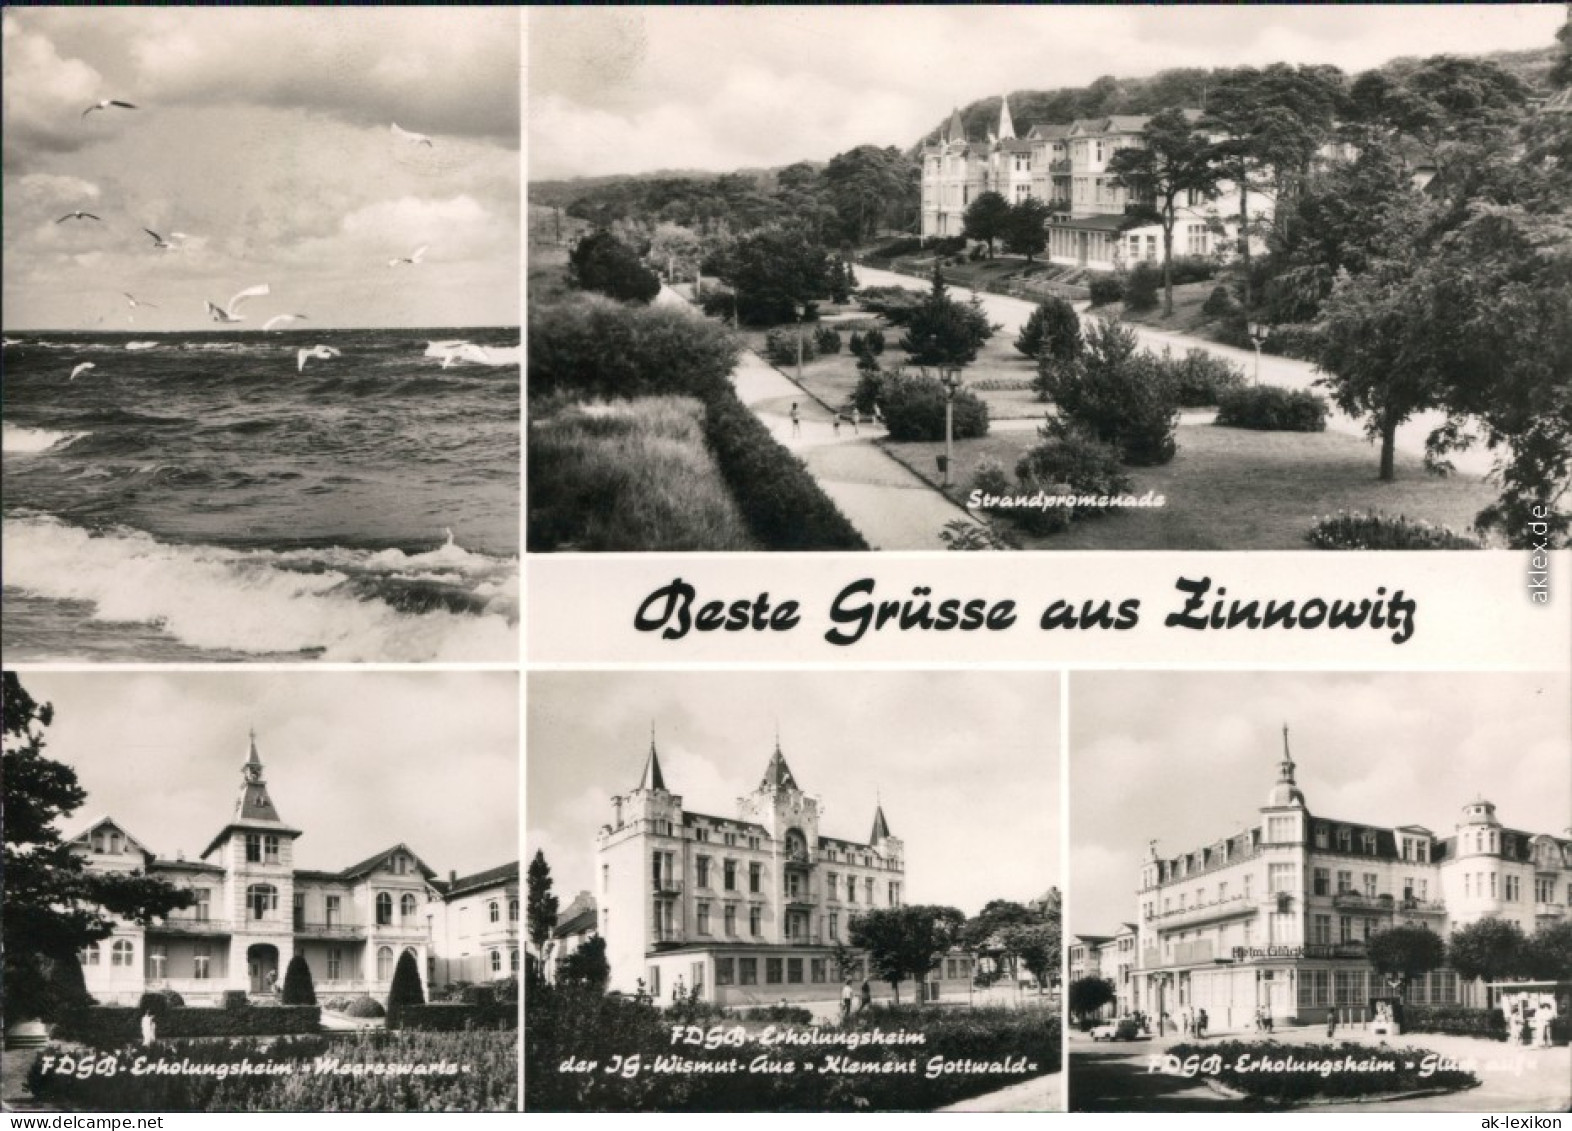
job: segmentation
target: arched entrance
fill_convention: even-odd
[[[246,953],[249,981],[249,992],[253,994],[265,994],[272,993],[278,983],[279,951],[275,945],[260,943],[249,946]]]

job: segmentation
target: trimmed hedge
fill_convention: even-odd
[[[518,1009],[516,1003],[468,1004],[448,1002],[408,1005],[402,1008],[398,1027],[403,1030],[438,1032],[461,1031],[474,1028],[497,1029],[512,1029],[518,1027]]]
[[[1405,1032],[1446,1034],[1475,1037],[1504,1042],[1508,1036],[1507,1022],[1500,1010],[1470,1008],[1461,1006],[1425,1006],[1405,1005],[1403,1012],[1403,1027]]]
[[[1477,1086],[1481,1081],[1472,1072],[1436,1066],[1432,1050],[1416,1047],[1394,1048],[1349,1042],[1305,1044],[1228,1040],[1213,1042],[1175,1044],[1167,1052],[1181,1063],[1195,1056],[1199,1065],[1212,1065],[1211,1077],[1225,1086],[1259,1100],[1283,1104],[1332,1099],[1353,1099],[1423,1090],[1455,1091]],[[1283,1071],[1264,1071],[1262,1064],[1283,1063]],[[1322,1072],[1317,1068],[1331,1063],[1351,1066]],[[1427,1075],[1420,1075],[1427,1067],[1434,1069]]]
[[[867,543],[819,486],[802,461],[777,443],[767,428],[730,390],[707,401],[704,426],[706,440],[748,526],[761,543],[777,550],[867,550]]]
[[[227,1009],[172,1007],[156,1018],[158,1038],[265,1036],[305,1035],[319,1032],[321,1009],[316,1006],[279,1006],[253,1009]],[[88,1008],[57,1026],[55,1036],[103,1049],[112,1049],[139,1042],[142,1010],[132,1007],[97,1006]]]
[[[1324,399],[1306,390],[1291,390],[1268,386],[1251,386],[1227,390],[1218,399],[1219,412],[1216,421],[1217,425],[1258,430],[1312,432],[1325,431],[1327,406]]]
[[[791,1022],[810,1025],[813,1018],[811,1011],[805,1008],[777,1004],[766,1007],[754,1007],[744,1010],[741,1016],[744,1021]]]
[[[386,1010],[383,1005],[367,994],[350,1001],[343,1011],[346,1016],[364,1019],[377,1018],[382,1018],[386,1016]]]
[[[1314,548],[1332,550],[1457,550],[1484,549],[1484,543],[1477,538],[1457,533],[1448,528],[1400,516],[1388,516],[1380,513],[1341,512],[1321,519],[1305,536]]]
[[[1121,301],[1125,294],[1125,283],[1120,275],[1112,273],[1094,273],[1087,278],[1091,304],[1097,306]]]

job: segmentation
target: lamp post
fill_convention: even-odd
[[[1247,330],[1254,346],[1256,358],[1255,362],[1254,383],[1259,386],[1261,349],[1270,332],[1270,327],[1266,324],[1254,320],[1247,322]]]
[[[953,459],[953,409],[955,394],[961,383],[960,372],[958,368],[948,368],[941,371],[941,381],[945,390],[945,454],[943,458],[942,475],[942,486],[947,489],[951,486]]]
[[[805,304],[793,303],[793,309],[797,324],[796,343],[796,379],[798,384],[802,384],[803,376],[803,335],[802,324],[805,313]]]

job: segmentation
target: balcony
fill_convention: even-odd
[[[669,945],[683,942],[683,933],[679,928],[667,926],[668,927],[655,926],[650,929],[650,945]]]
[[[370,937],[381,940],[395,939],[409,941],[425,941],[429,939],[429,931],[426,924],[400,923],[376,924],[369,929]],[[356,930],[367,930],[362,927],[357,927]]]
[[[1371,896],[1353,891],[1344,891],[1332,896],[1332,907],[1341,910],[1370,911],[1385,913],[1391,913],[1394,908],[1394,901],[1392,895]]]
[[[348,924],[340,922],[329,923],[325,922],[312,922],[297,920],[292,927],[297,937],[308,939],[361,939],[365,937],[366,927],[362,924]]]
[[[682,882],[670,877],[660,877],[653,880],[652,887],[655,895],[663,897],[674,897],[680,895],[682,891]]]
[[[811,908],[816,906],[817,901],[811,889],[805,887],[795,891],[789,891],[784,898],[785,904],[790,907],[803,908]]]
[[[1445,916],[1446,908],[1443,902],[1411,898],[1407,898],[1396,902],[1393,908],[1406,914]]]
[[[1257,903],[1253,898],[1240,895],[1209,903],[1155,914],[1151,921],[1163,930],[1200,923],[1218,921],[1254,915],[1257,909]]]
[[[147,927],[147,934],[152,935],[200,936],[204,937],[225,936],[232,935],[234,928],[230,921],[221,919],[191,919],[182,918],[169,920]]]
[[[1568,916],[1569,910],[1567,906],[1556,903],[1535,903],[1535,918],[1560,919]]]
[[[810,853],[804,849],[797,849],[787,852],[784,856],[783,863],[788,867],[793,867],[803,869],[810,869],[814,862]]]
[[[1071,161],[1068,159],[1057,159],[1049,162],[1048,167],[1050,173],[1057,174],[1067,174],[1071,172]]]
[[[820,932],[809,932],[799,931],[799,932],[785,936],[784,943],[788,945],[820,945],[824,941]]]

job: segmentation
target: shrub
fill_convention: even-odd
[[[243,990],[232,989],[223,991],[221,999],[221,1007],[225,1010],[242,1010],[249,1007],[250,1001],[248,994]]]
[[[497,999],[493,987],[487,984],[467,984],[462,987],[456,1000],[463,1004],[481,1006],[489,1006],[495,1004]]]
[[[801,330],[795,329],[779,328],[768,331],[765,344],[765,356],[772,362],[778,365],[795,365],[798,356],[799,340],[801,348],[801,356],[804,363],[812,361],[817,355],[816,334],[807,330]]]
[[[716,285],[706,290],[699,300],[700,308],[706,315],[730,321],[736,312],[735,294],[732,290]]]
[[[1216,275],[1217,264],[1209,258],[1198,256],[1175,256],[1171,262],[1170,269],[1171,278],[1174,286],[1210,280]],[[1158,272],[1160,277],[1161,270],[1159,265]]]
[[[1204,315],[1214,318],[1219,318],[1234,315],[1238,309],[1237,304],[1227,286],[1218,284],[1210,293],[1207,299],[1203,304],[1201,310]]]
[[[814,1020],[811,1011],[805,1008],[778,1004],[765,1007],[752,1007],[742,1012],[742,1019],[748,1021],[760,1021],[809,1024]]]
[[[1425,1006],[1405,1005],[1403,1011],[1403,1028],[1405,1032],[1450,1034],[1505,1041],[1508,1035],[1506,1018],[1499,1009],[1479,1009],[1453,1005]]]
[[[851,398],[858,411],[871,416],[876,405],[882,402],[884,394],[884,375],[869,355],[863,355],[863,359],[870,362],[870,367],[866,368],[859,362],[860,377]]]
[[[1122,277],[1115,273],[1092,273],[1087,280],[1092,305],[1097,306],[1121,301],[1125,295],[1125,283]]]
[[[864,341],[862,333],[854,329],[851,333],[847,343],[847,347],[850,353],[855,356],[859,356],[863,353],[864,347]]]
[[[1471,536],[1457,533],[1448,528],[1400,516],[1388,516],[1378,513],[1341,512],[1318,520],[1305,537],[1314,548],[1333,550],[1461,550],[1485,548],[1483,542]]]
[[[1124,494],[1131,490],[1131,482],[1121,467],[1117,450],[1072,428],[1044,429],[1044,442],[1031,450],[1018,461],[1015,472],[1023,493],[1066,494],[1097,497]],[[1067,528],[1074,519],[1103,516],[1111,512],[1107,507],[1070,505],[1066,506],[1021,508],[1008,515],[1030,533],[1040,535],[1057,533]]]
[[[882,315],[893,325],[900,326],[905,325],[915,310],[922,305],[926,296],[920,292],[900,286],[864,287],[858,294],[858,300],[862,307],[870,312]]]
[[[296,954],[291,959],[286,971],[280,1002],[284,1005],[316,1005],[317,1001],[310,969],[302,955]]]
[[[364,1019],[379,1018],[385,1017],[387,1012],[381,1004],[368,995],[364,995],[350,1001],[347,1007],[343,1011],[347,1016]]]
[[[1126,309],[1135,312],[1147,311],[1157,307],[1163,282],[1161,269],[1151,263],[1143,261],[1135,265],[1128,275],[1126,281],[1123,302]]]
[[[633,250],[608,231],[601,230],[582,238],[569,254],[570,273],[577,285],[586,290],[598,291],[615,300],[647,303],[659,293],[661,284],[658,276],[643,265]]]
[[[968,255],[969,261],[976,262],[982,260],[986,255],[986,249],[981,243],[972,247]]]
[[[320,1028],[320,1009],[315,1006],[280,1006],[264,1009],[211,1009],[166,1005],[153,1008],[158,1039],[197,1037],[273,1036],[317,1033]],[[55,1036],[105,1050],[140,1042],[142,1016],[152,1001],[164,997],[159,994],[147,994],[137,1007],[96,1006],[81,1010],[68,1020],[63,1019],[56,1027]]]
[[[155,1019],[160,1019],[171,1009],[184,1006],[184,1000],[178,992],[168,989],[146,992],[141,995],[137,1008],[137,1014],[151,1013]]]
[[[1224,1041],[1176,1044],[1166,1051],[1181,1062],[1190,1057],[1211,1058],[1220,1065],[1216,1079],[1224,1085],[1257,1099],[1286,1104],[1319,1099],[1346,1099],[1395,1094],[1418,1089],[1452,1091],[1477,1086],[1480,1079],[1471,1072],[1433,1065],[1430,1050],[1415,1047],[1401,1048],[1377,1047],[1350,1042],[1339,1043],[1293,1044],[1265,1041]],[[1331,1060],[1346,1060],[1361,1063],[1374,1062],[1391,1067],[1378,1070],[1320,1072],[1317,1066]],[[1262,1060],[1296,1062],[1304,1066],[1282,1071],[1258,1071]]]
[[[1081,359],[1065,364],[1046,357],[1039,365],[1040,390],[1057,405],[1062,426],[1078,427],[1097,440],[1115,447],[1126,464],[1150,467],[1171,461],[1176,451],[1175,433],[1178,421],[1178,405],[1171,378],[1159,358],[1147,351],[1137,353],[1134,333],[1113,320],[1099,319],[1086,334],[1086,349]]]
[[[838,354],[842,348],[842,340],[838,331],[830,326],[820,326],[814,333],[813,340],[818,353],[825,355]]]
[[[444,1002],[437,1003],[405,1005],[401,1011],[399,1029],[410,1031],[449,1032],[471,1029],[512,1029],[518,1026],[517,1002],[478,1004]]]
[[[983,457],[974,467],[972,481],[973,488],[988,495],[1005,495],[1011,492],[1010,480],[1002,463],[992,457]]]
[[[886,346],[886,341],[884,331],[876,326],[867,330],[863,340],[865,348],[869,353],[875,356],[882,355]]]
[[[1185,407],[1218,405],[1232,393],[1246,389],[1246,380],[1242,369],[1229,360],[1199,348],[1191,348],[1181,359],[1173,360],[1166,354],[1161,358],[1173,385],[1178,405]]]
[[[629,398],[657,395],[692,395],[704,399],[730,387],[730,377],[740,347],[731,332],[678,307],[623,307],[604,299],[582,296],[573,301],[529,310],[528,392],[532,399],[558,392],[570,392],[582,398]]]
[[[890,439],[897,441],[942,441],[945,437],[946,391],[942,382],[934,377],[891,374],[884,377],[882,383],[882,408]],[[955,391],[953,402],[953,436],[957,439],[980,437],[988,433],[989,418],[987,405],[968,389],[961,388]]]
[[[891,259],[914,254],[922,250],[923,246],[922,240],[917,237],[908,237],[891,241],[876,248],[869,253],[870,257],[882,259]]]
[[[946,256],[953,256],[966,250],[968,240],[963,236],[932,236],[923,241],[920,249],[931,251],[937,255]]]
[[[1016,349],[1028,357],[1037,358],[1045,349],[1055,357],[1066,360],[1078,356],[1082,348],[1079,317],[1069,302],[1060,298],[1052,298],[1037,304],[1014,343]]]
[[[1310,432],[1324,431],[1328,406],[1322,398],[1306,390],[1292,390],[1269,386],[1241,386],[1226,391],[1218,400],[1219,411],[1216,421],[1217,425],[1263,430]]]
[[[395,966],[387,1001],[387,1021],[389,1028],[400,1028],[403,1010],[409,1006],[425,1004],[425,994],[415,955],[412,950],[405,950],[400,955]]]
[[[705,416],[705,438],[748,526],[761,543],[773,549],[817,550],[867,549],[867,543],[824,493],[802,462],[776,442],[765,425],[731,393],[709,400]]]

